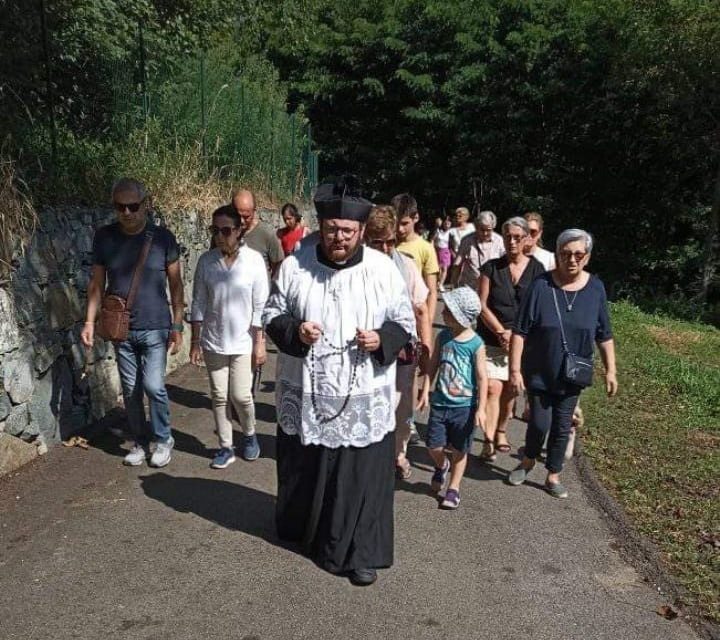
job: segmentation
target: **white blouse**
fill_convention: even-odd
[[[437,230],[434,239],[434,244],[437,249],[445,249],[449,248],[450,244],[450,229],[446,230],[439,229],[441,230]]]
[[[204,350],[225,355],[246,355],[252,352],[251,326],[260,328],[262,324],[262,312],[269,293],[268,277],[263,257],[259,252],[242,245],[233,264],[228,268],[220,250],[216,248],[206,252],[199,258],[193,284],[193,299],[191,309],[191,322],[203,322],[199,345]]]
[[[414,337],[416,333],[414,316],[406,286],[398,269],[388,256],[365,246],[362,262],[336,271],[317,260],[316,245],[309,245],[288,256],[281,265],[263,316],[263,323],[266,327],[276,316],[286,314],[303,321],[314,321],[323,327],[323,335],[304,359],[280,352],[276,374],[276,403],[279,427],[289,435],[298,434],[303,445],[316,444],[332,448],[343,446],[363,447],[379,441],[395,428],[395,363],[381,367],[372,355],[357,348],[356,330],[377,330],[387,321],[394,321]]]

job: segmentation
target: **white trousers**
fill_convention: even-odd
[[[252,396],[252,384],[253,374],[251,366],[251,355],[225,355],[204,351],[204,358],[209,376],[212,404],[215,423],[221,448],[233,448],[232,407],[236,410],[243,433],[249,436],[255,434],[256,423],[254,402]]]

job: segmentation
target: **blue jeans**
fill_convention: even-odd
[[[556,395],[537,391],[528,391],[528,400],[530,408],[530,414],[526,436],[525,457],[535,459],[540,455],[545,437],[549,433],[547,449],[546,468],[550,473],[558,473],[563,470],[564,456],[572,426],[573,413],[579,398],[579,394]]]
[[[128,420],[128,425],[137,443],[145,445],[152,440],[165,443],[171,438],[169,400],[165,384],[165,376],[169,330],[130,330],[127,341],[114,344],[119,375],[121,383]],[[150,420],[149,429],[146,422],[143,399],[143,391],[149,399]]]

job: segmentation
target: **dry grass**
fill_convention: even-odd
[[[38,224],[38,216],[32,202],[25,192],[27,187],[17,178],[13,161],[0,156],[0,283],[6,282],[11,278],[13,257],[23,253]]]
[[[116,158],[117,173],[136,177],[145,182],[152,196],[155,207],[172,215],[175,212],[198,212],[207,216],[218,206],[229,203],[233,191],[241,188],[250,189],[255,193],[256,201],[259,207],[275,208],[280,204],[268,192],[265,186],[266,181],[262,176],[256,175],[238,177],[236,167],[225,167],[209,173],[205,169],[200,145],[195,145],[189,148],[178,145],[165,151],[149,145],[139,152]]]

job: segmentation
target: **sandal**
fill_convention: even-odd
[[[483,461],[494,462],[496,459],[495,447],[493,443],[486,440],[483,445],[482,450],[478,458]]]
[[[405,460],[405,463],[403,464],[396,465],[396,478],[400,480],[407,480],[411,477],[412,473],[412,469],[409,461]]]
[[[495,451],[502,453],[509,453],[511,450],[511,445],[507,440],[503,443],[495,443]],[[502,434],[506,436],[506,431],[498,431],[496,434],[496,440],[498,434]]]

